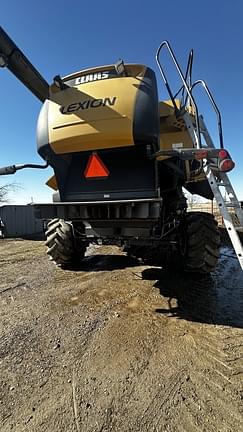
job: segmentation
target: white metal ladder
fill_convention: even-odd
[[[184,76],[171,47],[168,41],[163,41],[158,50],[156,56],[156,60],[167,90],[171,99],[176,112],[178,116],[183,118],[193,143],[196,148],[216,148],[206,126],[202,116],[198,114],[198,109],[192,93],[193,89],[200,84],[204,89],[216,113],[218,120],[218,125],[220,148],[223,148],[223,138],[220,112],[206,83],[202,79],[191,84],[191,76],[193,56],[193,51],[190,52],[189,57],[186,75]],[[229,208],[233,209],[240,223],[240,228],[243,228],[243,211],[240,205],[232,185],[226,173],[218,171],[215,173],[207,159],[203,159],[203,169],[207,178],[214,197],[217,203],[220,212],[242,270],[243,270],[243,247],[233,221],[232,215],[229,211]],[[180,110],[178,110],[175,100],[159,58],[160,52],[163,47],[166,47],[173,61],[182,82],[182,87],[176,95],[181,91],[186,93],[187,95],[184,107]],[[189,113],[186,106],[190,106],[194,113],[194,118]],[[207,146],[202,145],[202,136]],[[226,191],[229,201],[226,200],[225,193]]]
[[[243,270],[243,247],[233,220],[232,214],[228,209],[233,209],[239,221],[239,228],[243,228],[243,211],[241,207],[229,178],[226,173],[220,172],[215,173],[205,158],[204,162],[203,169],[207,178],[214,197],[216,201],[223,220],[242,270]],[[207,145],[202,148],[215,148],[214,144],[205,124],[202,116],[199,117],[200,133],[202,134]],[[195,135],[195,127],[189,114],[185,112],[182,116],[187,126],[189,132],[194,143]],[[227,194],[229,201],[227,201],[225,191]]]

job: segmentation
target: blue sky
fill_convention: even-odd
[[[209,84],[222,113],[225,144],[236,163],[236,167],[230,176],[239,198],[243,200],[243,153],[242,136],[243,114],[242,106],[243,92],[243,2],[239,0],[223,2],[219,0],[199,2],[174,0],[173,2],[159,0],[141,1],[83,1],[69,2],[60,0],[38,2],[1,0],[1,25],[37,68],[49,83],[56,74],[63,75],[92,66],[113,63],[119,58],[123,58],[126,62],[144,63],[153,68],[157,74],[160,99],[166,99],[167,95],[156,66],[155,55],[159,43],[165,39],[169,40],[184,68],[188,52],[193,46],[195,59],[194,64],[194,79],[203,78]],[[8,70],[0,69],[0,95],[1,141],[0,166],[29,162],[42,163],[36,151],[35,132],[40,103]],[[17,203],[36,202],[51,200],[51,192],[44,184],[52,171],[25,170],[14,175],[0,178],[0,185],[8,181],[16,181],[22,185],[22,189],[13,198]],[[206,100],[198,93],[200,107],[209,125],[213,137],[217,136],[215,118]],[[177,85],[172,72],[172,82]]]

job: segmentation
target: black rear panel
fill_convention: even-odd
[[[89,159],[92,152],[85,152],[73,154],[66,181],[64,190],[60,190],[61,201],[81,201],[122,199],[145,198],[152,198],[158,196],[156,184],[155,162],[149,156],[147,146],[133,146],[127,148],[97,151],[97,155],[109,172],[108,177],[92,178],[86,178],[85,175]]]
[[[133,135],[135,144],[150,143],[154,143],[156,150],[159,150],[159,123],[158,102],[157,84],[155,74],[150,68],[147,68],[145,75],[139,86],[139,91],[137,93],[135,108],[134,112],[133,129]]]

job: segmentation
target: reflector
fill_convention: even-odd
[[[222,159],[228,158],[229,155],[227,151],[225,150],[220,150],[218,154],[219,158]]]
[[[220,162],[219,166],[219,170],[222,172],[226,172],[231,171],[234,167],[235,166],[234,162],[230,159],[224,159],[224,160]]]
[[[108,177],[109,175],[109,171],[100,158],[97,154],[98,153],[92,153],[89,157],[88,163],[84,173],[85,178],[101,178]]]

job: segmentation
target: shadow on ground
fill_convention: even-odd
[[[96,272],[101,271],[111,271],[115,270],[124,269],[128,267],[133,267],[139,265],[138,259],[122,255],[106,255],[98,254],[96,255],[88,256],[84,258],[81,262],[76,265],[69,266],[65,267],[65,270],[76,271]]]
[[[168,297],[168,308],[155,310],[158,313],[197,322],[222,325],[243,328],[243,280],[241,271],[238,262],[232,254],[231,250],[226,247],[221,249],[221,257],[216,271],[210,275],[205,275],[170,272],[157,268],[149,268],[142,271],[142,278],[146,280],[151,280],[156,281],[154,287],[159,289],[161,295],[167,299]],[[110,255],[98,254],[96,255],[86,256],[84,260],[79,265],[66,269],[72,271],[98,272],[118,270],[136,266],[141,263],[136,259],[123,255],[108,254]],[[176,299],[177,303],[176,307],[172,305],[172,299]]]
[[[243,288],[240,283],[236,284],[232,281],[218,276],[218,274],[207,275],[171,273],[157,268],[143,270],[142,275],[143,279],[150,280],[157,280],[153,286],[158,288],[162,296],[168,298],[168,308],[164,309],[157,309],[156,312],[170,316],[197,322],[222,325],[243,328],[243,317],[242,313],[243,307]],[[177,306],[172,306],[172,299],[177,299]]]

